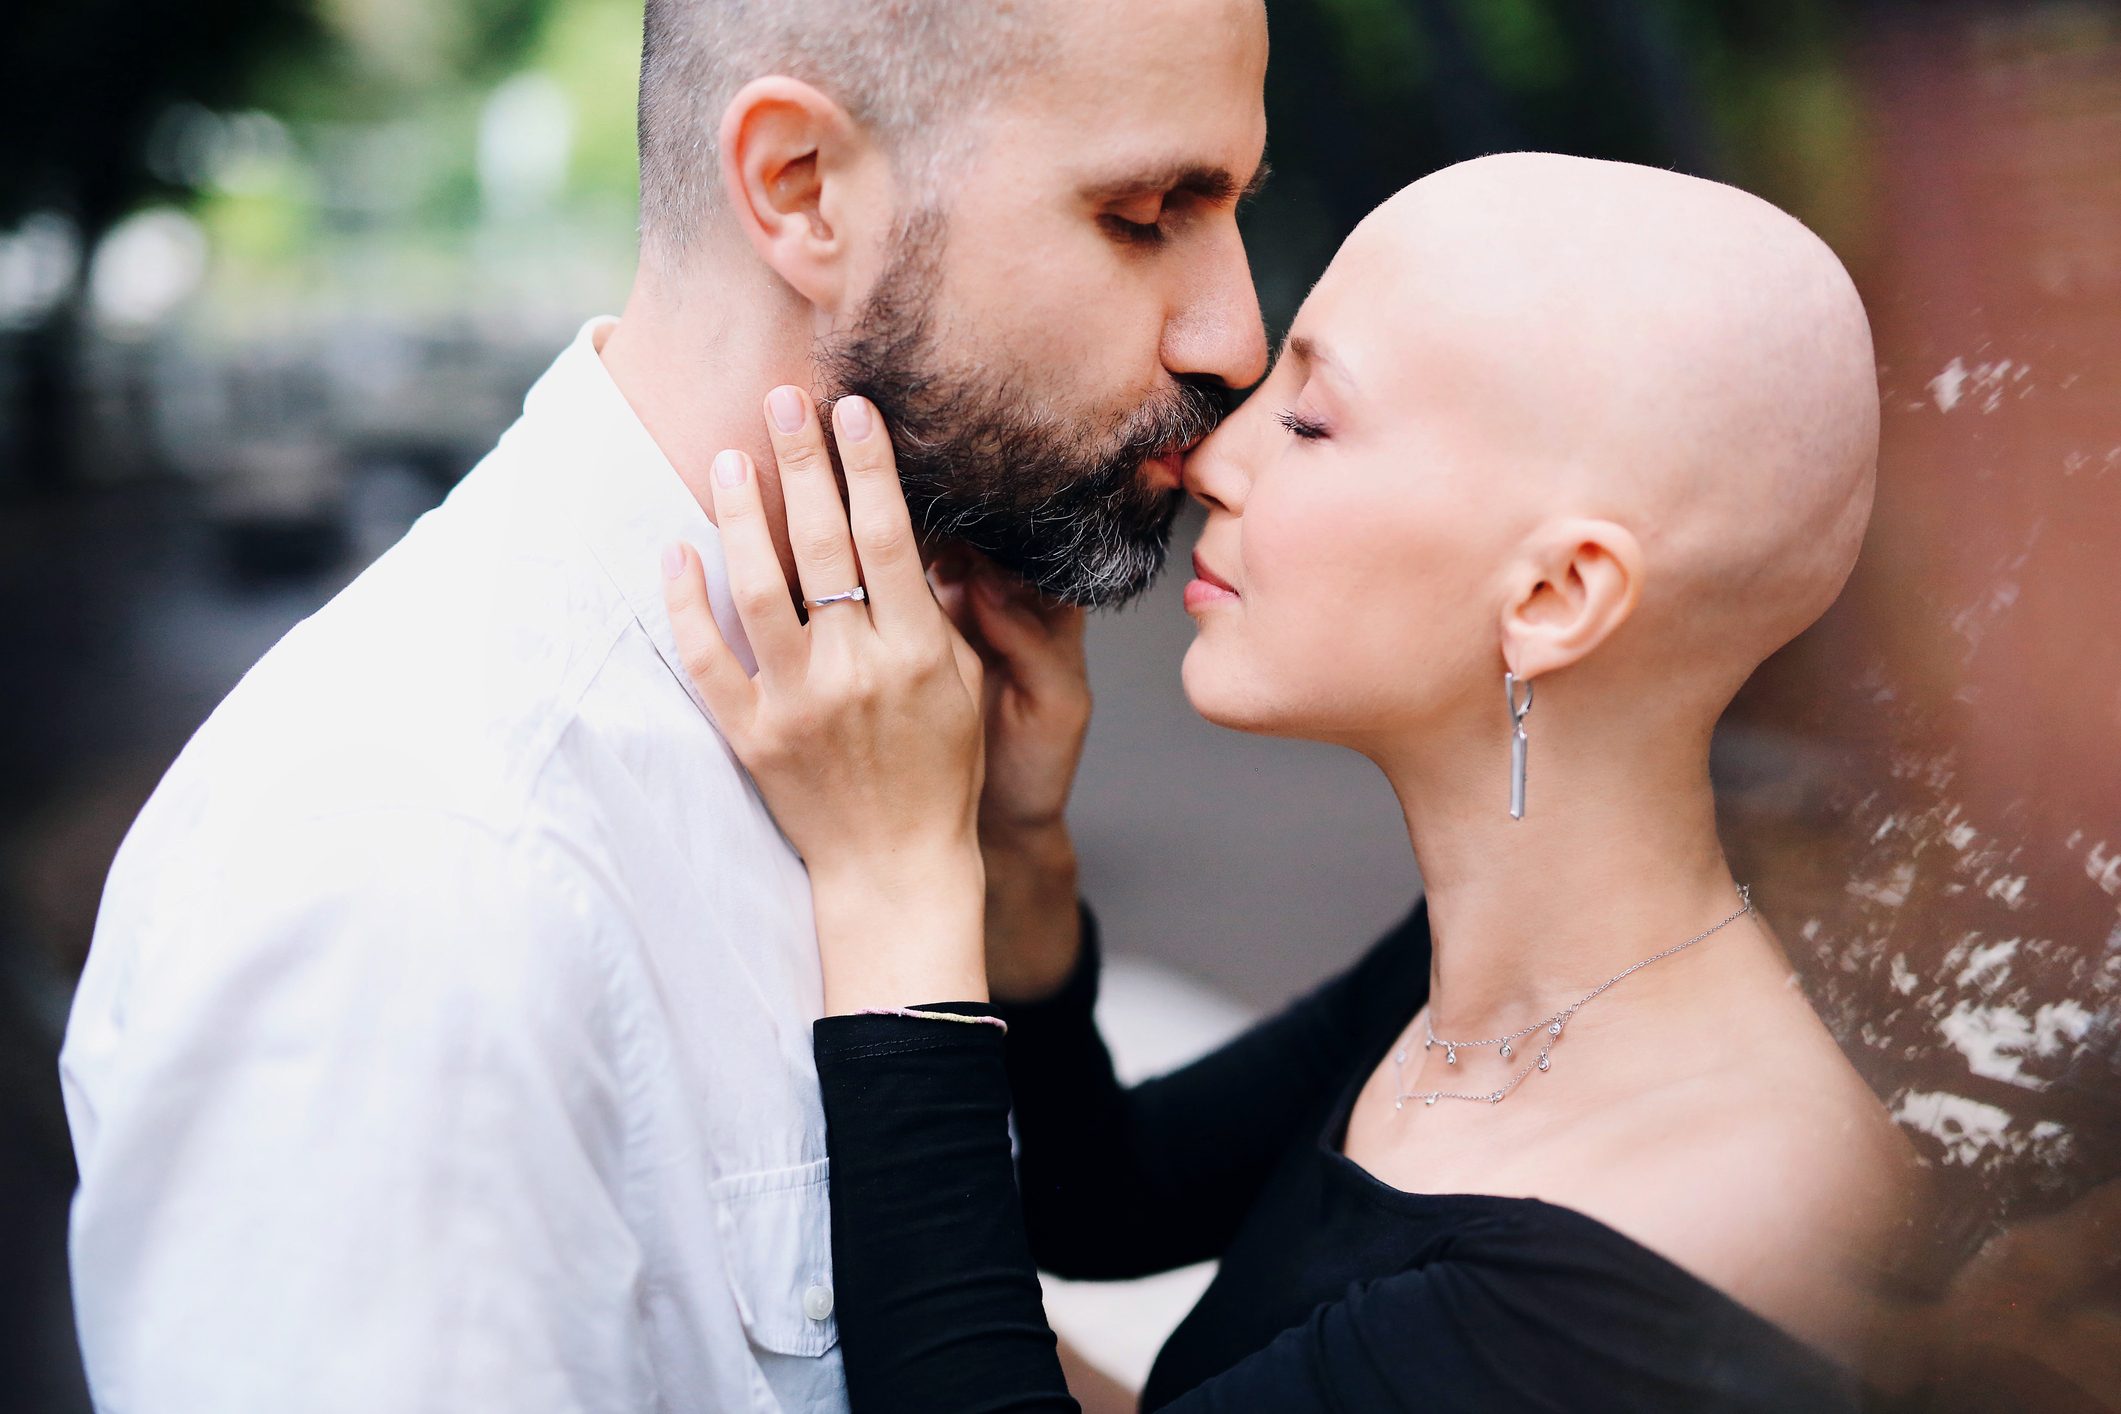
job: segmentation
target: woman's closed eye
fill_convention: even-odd
[[[1324,438],[1327,434],[1327,429],[1322,423],[1304,416],[1292,408],[1278,413],[1278,421],[1293,435],[1302,440],[1314,440]]]

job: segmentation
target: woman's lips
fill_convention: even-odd
[[[1196,550],[1192,562],[1196,577],[1186,585],[1184,592],[1184,605],[1189,613],[1197,612],[1217,603],[1234,602],[1240,597],[1230,585],[1207,566]]]

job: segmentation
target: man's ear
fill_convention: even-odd
[[[1638,540],[1626,527],[1607,520],[1572,518],[1541,527],[1514,571],[1511,591],[1502,612],[1501,633],[1505,664],[1521,679],[1530,679],[1581,660],[1612,635],[1632,613],[1640,596],[1643,560]]]
[[[803,298],[821,309],[837,313],[852,294],[851,267],[857,263],[853,241],[859,231],[878,229],[866,209],[890,201],[884,165],[866,133],[843,108],[811,85],[783,75],[754,79],[737,92],[724,111],[718,140],[724,192],[739,225],[760,259]]]

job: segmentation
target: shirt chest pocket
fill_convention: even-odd
[[[816,1358],[831,1352],[838,1339],[832,1283],[828,1162],[822,1159],[794,1167],[726,1176],[714,1182],[709,1192],[734,1298],[749,1341],[758,1350],[785,1357]]]

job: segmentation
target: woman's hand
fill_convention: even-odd
[[[1085,611],[1047,599],[975,552],[959,547],[946,552],[934,566],[940,600],[984,660],[986,781],[979,808],[979,832],[987,879],[987,967],[994,997],[1025,1002],[1047,996],[1067,978],[1080,951],[1076,860],[1064,818],[1092,707],[1084,645]]]
[[[681,543],[665,550],[665,598],[682,661],[717,723],[810,870],[829,1013],[987,998],[982,955],[983,870],[976,838],[982,771],[981,662],[943,613],[927,584],[885,430],[870,403],[854,396],[839,400],[834,419],[849,501],[845,510],[810,396],[786,386],[768,395],[768,417],[802,598],[817,601],[862,586],[867,602],[846,599],[812,608],[808,624],[800,621],[765,518],[755,467],[742,452],[724,451],[713,464],[713,501],[734,602],[759,666],[749,678],[715,626],[698,557]]]
[[[1080,758],[1092,707],[1085,651],[1085,610],[1047,598],[969,547],[953,546],[934,565],[940,600],[984,662],[987,768],[980,810],[982,840],[999,843],[1065,829],[1065,811]]]

